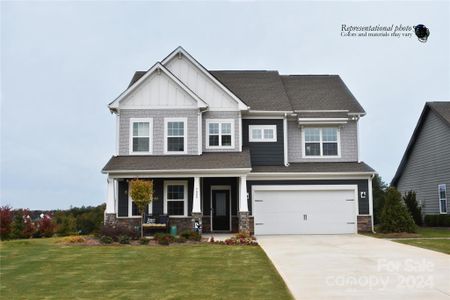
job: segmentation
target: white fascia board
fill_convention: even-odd
[[[347,110],[295,110],[295,112],[350,112]]]
[[[330,124],[344,124],[348,123],[348,118],[298,118],[298,123],[301,125],[311,125]]]
[[[198,108],[207,108],[208,104],[205,102],[197,95],[192,91],[181,81],[174,75],[165,67],[160,63],[158,62],[150,68],[141,78],[128,88],[121,94],[112,102],[108,106],[111,111],[117,110],[119,107],[119,103],[125,98],[141,84],[151,75],[158,70],[163,72],[179,86],[195,100],[197,101]]]
[[[237,102],[240,110],[247,110],[251,107],[248,106],[233,93],[219,81],[213,76],[211,75],[207,69],[203,66],[185,50],[180,46],[179,46],[161,62],[164,65],[177,55],[181,53],[183,55],[188,58],[190,62],[196,66],[204,74],[217,85],[227,94]]]
[[[160,170],[129,170],[107,171],[103,171],[101,172],[109,175],[120,174],[134,174],[135,177],[137,173],[138,174],[166,174],[172,176],[175,174],[181,174],[182,176],[186,176],[186,174],[209,174],[206,176],[212,176],[215,174],[246,174],[250,172],[252,168],[224,168],[222,169],[182,169]]]

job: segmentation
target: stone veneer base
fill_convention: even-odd
[[[372,232],[372,216],[368,215],[358,215],[357,218],[357,226],[358,232]]]

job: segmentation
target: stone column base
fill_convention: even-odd
[[[202,213],[194,213],[193,211],[192,216],[192,230],[195,231],[199,231],[197,232],[202,233]]]
[[[239,212],[239,232],[245,232],[249,233],[251,232],[250,227],[250,219],[249,212]]]
[[[116,226],[117,225],[117,221],[116,214],[114,213],[105,213],[104,218],[104,225]]]
[[[368,215],[358,215],[357,218],[357,226],[358,232],[372,232],[372,216]]]

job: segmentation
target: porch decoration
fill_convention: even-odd
[[[141,215],[141,238],[143,238],[143,229],[144,215],[148,206],[153,200],[153,180],[142,180],[137,178],[132,180],[131,181],[131,186],[130,195],[132,199],[139,211]]]

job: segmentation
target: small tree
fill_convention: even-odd
[[[419,205],[416,199],[416,193],[413,191],[407,191],[403,197],[403,199],[416,225],[421,226],[423,223],[421,207]]]
[[[141,238],[143,238],[143,220],[146,209],[153,199],[153,181],[147,180],[133,179],[131,182],[131,188],[130,195],[133,201],[137,207],[141,215]]]
[[[380,223],[380,218],[381,212],[384,206],[384,202],[387,186],[387,185],[377,173],[373,178],[372,182],[373,200],[374,217],[374,221],[375,225]]]
[[[414,221],[405,205],[402,202],[402,198],[400,193],[394,188],[391,187],[387,189],[385,200],[385,204],[381,213],[380,221],[381,221],[380,231],[385,233],[396,232],[416,232],[416,227]]]
[[[1,207],[0,208],[0,239],[4,240],[5,239],[9,239],[11,234],[11,226],[13,219],[13,213],[10,206],[3,206]]]

